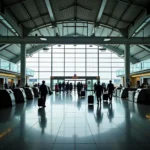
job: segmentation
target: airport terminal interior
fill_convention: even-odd
[[[150,0],[0,0],[0,150],[87,150],[150,150],[150,44]]]

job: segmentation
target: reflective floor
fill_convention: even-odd
[[[72,95],[70,94],[67,95],[62,93],[57,95],[48,96],[46,103],[46,108],[38,108],[36,99],[23,104],[17,104],[16,107],[10,108],[4,110],[0,110],[0,150],[7,149],[14,150],[60,150],[70,150],[74,149],[81,150],[126,150],[150,150],[150,106],[143,105],[130,102],[126,100],[122,100],[119,98],[113,98],[113,103],[102,102],[101,107],[97,106],[96,97],[94,106],[90,105],[89,107],[87,104],[87,97],[78,99],[77,95],[73,91]]]

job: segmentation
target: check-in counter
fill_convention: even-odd
[[[121,88],[117,88],[117,97],[120,97]]]
[[[113,94],[114,97],[117,97],[117,89],[118,89],[118,95],[120,93],[119,90],[121,90],[121,88],[119,87],[114,89]]]
[[[39,97],[39,89],[36,87],[31,88],[33,89],[33,92],[35,97]]]
[[[16,102],[17,103],[26,102],[27,100],[25,92],[23,88],[15,88],[17,89],[13,89],[14,94]]]
[[[32,88],[28,87],[25,87],[24,89],[25,91],[27,100],[33,100],[34,98],[34,94]]]
[[[135,102],[137,103],[150,104],[150,89],[137,89],[135,94],[134,101]]]
[[[116,97],[117,97],[117,89],[114,89],[113,96]]]
[[[128,100],[132,101],[133,102],[134,102],[134,98],[136,91],[128,91]]]
[[[128,98],[128,91],[136,91],[138,89],[132,88],[122,88],[120,93],[120,97],[123,98]]]
[[[11,107],[16,105],[14,93],[11,89],[7,89],[3,90],[0,90],[0,108],[2,108]]]

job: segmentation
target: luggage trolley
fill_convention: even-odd
[[[103,95],[103,102],[108,102],[108,91],[106,92],[104,92]]]

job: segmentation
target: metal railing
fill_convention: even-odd
[[[130,73],[134,73],[139,71],[143,71],[149,69],[150,69],[150,59],[144,61],[130,66]],[[116,71],[116,75],[119,76],[125,75],[125,69],[121,69]]]
[[[10,71],[16,73],[20,73],[20,66],[10,62],[6,60],[0,58],[0,69],[7,71]],[[34,76],[34,71],[28,68],[26,68],[26,75]]]

